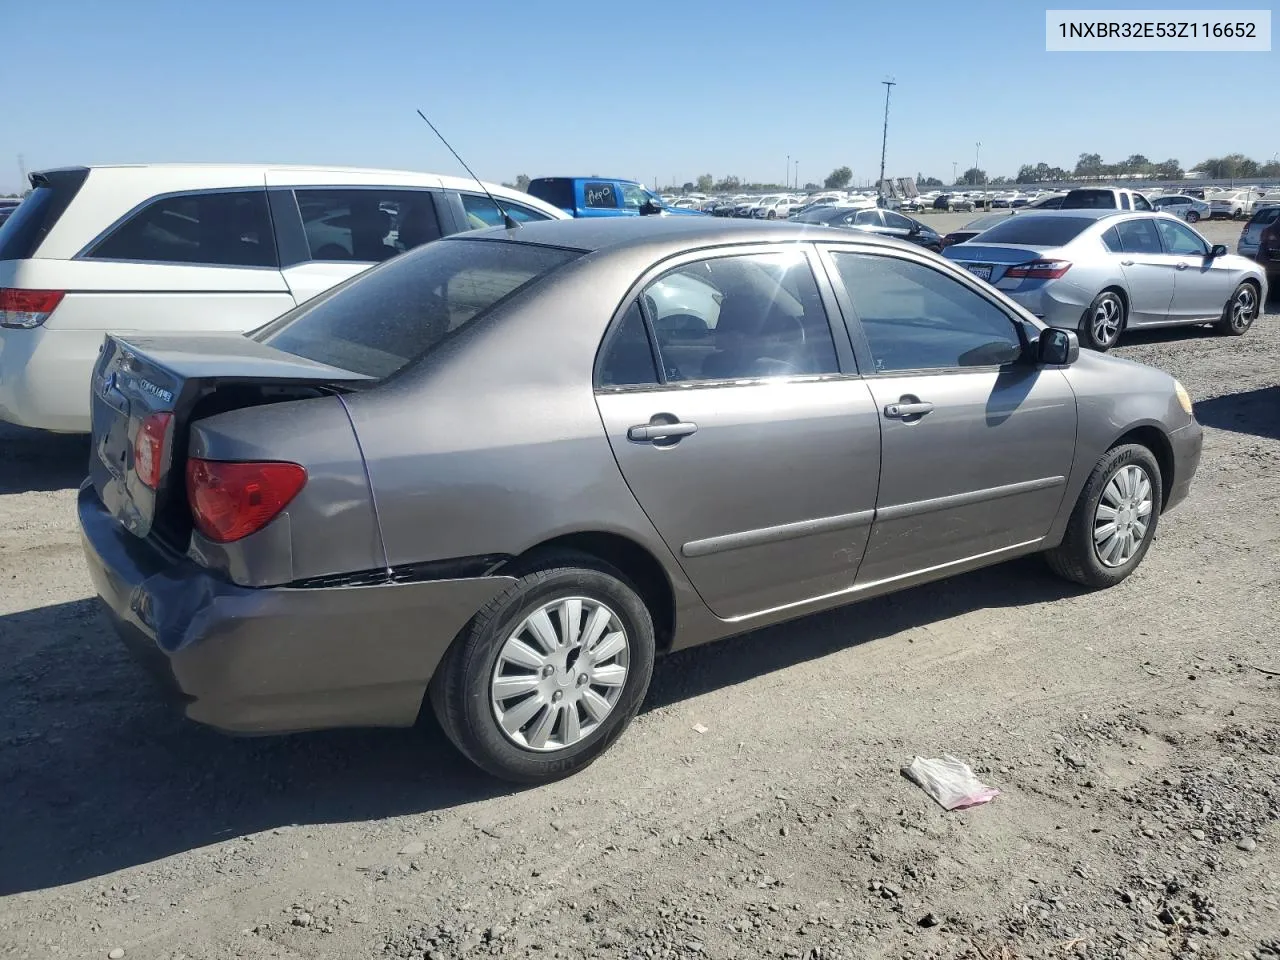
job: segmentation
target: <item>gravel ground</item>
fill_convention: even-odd
[[[1280,603],[1280,305],[1241,340],[1188,330],[1129,337],[1117,353],[1166,368],[1187,384],[1207,431],[1205,454],[1191,499],[1167,517],[1140,572],[1111,592],[1082,594],[1027,559],[677,655],[659,664],[644,712],[607,757],[577,777],[523,792],[483,779],[430,730],[345,732],[259,740],[230,740],[180,719],[159,702],[95,610],[77,542],[72,495],[88,453],[85,441],[2,429],[0,446],[0,956],[174,958],[736,957],[853,958],[903,957],[1280,957]],[[914,755],[963,757],[1003,794],[985,807],[945,814],[898,772]],[[1234,246],[1238,224],[1209,224],[1205,233]]]

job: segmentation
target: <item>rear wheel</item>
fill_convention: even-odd
[[[1118,294],[1113,291],[1103,291],[1095,297],[1085,312],[1081,326],[1082,338],[1088,347],[1100,352],[1105,352],[1115,345],[1124,327],[1126,318],[1126,310],[1124,302]]]
[[[1094,588],[1114,586],[1128,577],[1142,561],[1154,536],[1161,509],[1161,476],[1158,463],[1149,449],[1138,444],[1126,444],[1111,448],[1097,462],[1074,508],[1062,543],[1045,554],[1049,566],[1061,577]]]
[[[1187,222],[1193,224],[1197,223],[1200,218],[1199,214],[1196,211],[1192,210],[1187,212],[1186,218]]]
[[[512,573],[519,580],[480,610],[457,639],[438,668],[429,692],[432,706],[447,736],[471,761],[494,776],[515,782],[540,783],[562,778],[590,764],[616,740],[637,713],[652,675],[655,647],[652,617],[639,595],[621,573],[593,557],[560,552]]]
[[[1224,308],[1221,319],[1215,324],[1215,328],[1224,335],[1240,336],[1247,332],[1258,315],[1259,303],[1258,291],[1251,283],[1241,282]]]

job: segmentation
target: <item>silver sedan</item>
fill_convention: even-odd
[[[1212,324],[1225,335],[1244,335],[1257,317],[1267,294],[1267,278],[1257,263],[1229,252],[1225,245],[1213,245],[1188,225],[1170,214],[1111,210],[1042,211],[1010,218],[963,243],[946,248],[943,254],[993,285],[1052,326],[1079,331],[1083,344],[1100,351],[1110,349],[1126,329],[1189,324]]]

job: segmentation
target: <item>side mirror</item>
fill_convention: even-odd
[[[1227,246],[1222,244],[1214,244],[1211,249],[1208,256],[1212,259],[1228,255],[1229,251]]]
[[[1079,357],[1078,335],[1073,331],[1056,328],[1048,328],[1041,333],[1037,342],[1037,360],[1039,364],[1050,366],[1065,366],[1074,363]]]
[[[653,215],[660,214],[663,209],[659,202],[651,199],[646,201],[640,208],[639,211],[641,215]]]

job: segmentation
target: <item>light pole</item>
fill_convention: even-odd
[[[799,176],[798,174],[799,160],[794,161],[795,165],[795,189],[799,191]]]
[[[880,166],[880,182],[878,185],[878,193],[883,194],[883,184],[885,176],[885,166],[887,142],[887,129],[891,88],[896,83],[892,79],[880,81],[886,86],[884,121],[882,140],[882,152]]]
[[[979,175],[979,158],[981,143],[979,140],[975,145],[975,160],[974,169],[975,175]],[[983,195],[984,209],[985,207],[986,198],[985,185],[985,177],[984,179],[984,188]]]
[[[954,185],[957,181],[957,172],[958,162],[953,161],[953,177],[952,184]]]
[[[786,172],[784,176],[784,189],[789,188],[790,184],[791,160],[789,153],[787,156],[786,168]]]

